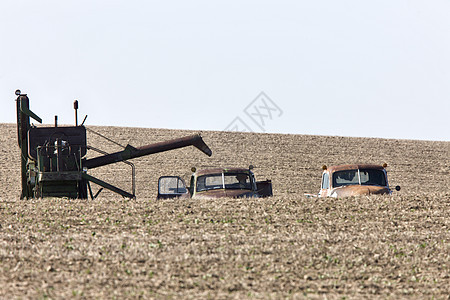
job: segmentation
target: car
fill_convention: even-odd
[[[323,171],[321,183],[321,188],[317,197],[346,197],[360,195],[385,194],[392,194],[392,191],[389,186],[388,181],[386,168],[387,164],[380,165],[366,164],[350,164],[352,165],[323,166]],[[399,191],[401,186],[396,186],[395,190]]]
[[[158,179],[158,194],[157,199],[184,198],[201,199],[205,199],[229,197],[235,198],[258,197],[268,197],[273,195],[272,188],[272,184],[271,180],[260,181],[256,181],[254,173],[252,171],[253,167],[251,166],[248,168],[216,168],[200,170],[197,171],[195,167],[191,169],[193,173],[190,179],[190,184],[188,187],[180,176],[163,176]]]

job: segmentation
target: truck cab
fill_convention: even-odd
[[[392,194],[392,191],[389,187],[386,169],[387,165],[356,164],[354,165],[342,165],[327,167],[323,165],[323,171],[321,183],[321,188],[318,195],[320,197],[344,197],[360,195],[379,194]],[[396,186],[396,191],[400,190],[400,186]]]
[[[272,188],[272,184],[270,180],[256,182],[255,176],[251,168],[217,168],[200,170],[192,169],[192,174],[190,178],[190,185],[187,186],[182,178],[177,176],[163,176],[158,179],[158,199],[179,198],[207,199],[229,197],[235,198],[258,197],[267,197],[273,195]]]

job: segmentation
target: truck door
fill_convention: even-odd
[[[190,196],[189,192],[187,188],[183,179],[177,176],[161,176],[158,181],[158,194],[157,199],[161,199],[184,198],[189,198]]]

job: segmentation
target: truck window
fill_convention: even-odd
[[[361,169],[359,170],[350,170],[340,171],[334,172],[332,177],[333,179],[333,187],[336,187],[350,185],[375,185],[386,186],[386,179],[385,174],[383,170],[373,169]]]
[[[247,189],[252,190],[251,181],[249,174],[243,173],[225,173],[224,176],[225,184],[225,188],[228,189]]]
[[[197,179],[197,192],[214,189],[219,189],[223,188],[222,178],[222,174],[216,174],[212,175],[208,175],[200,176]]]
[[[359,183],[358,170],[346,170],[344,171],[338,171],[333,173],[333,187],[336,187],[350,185],[359,185]]]
[[[369,169],[365,170],[361,169],[360,172],[361,184],[364,185],[373,185],[386,186],[386,178],[385,173],[381,170],[373,169]]]
[[[159,181],[159,194],[169,195],[172,194],[182,194],[187,193],[187,190],[183,182],[180,178],[176,177],[161,177]]]
[[[323,175],[322,182],[322,189],[328,189],[329,187],[329,175],[328,173],[324,173]]]
[[[245,173],[226,173],[222,174],[215,174],[199,176],[197,179],[197,192],[208,190],[217,189],[247,189],[251,190],[253,182],[249,174]]]

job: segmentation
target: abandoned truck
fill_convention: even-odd
[[[380,194],[390,194],[393,192],[389,187],[386,170],[387,164],[380,165],[360,164],[354,165],[342,165],[327,167],[323,165],[323,171],[320,191],[317,197],[346,197],[359,195]],[[399,191],[401,186],[396,186],[395,190]]]
[[[254,173],[252,171],[252,165],[248,168],[218,168],[201,170],[197,171],[195,168],[191,168],[193,173],[190,180],[190,186],[186,186],[184,180],[177,176],[163,176],[158,179],[158,199],[183,198],[204,199],[228,197],[236,198],[255,197],[268,197],[273,195],[272,188],[272,184],[270,180],[262,181],[256,181]]]

